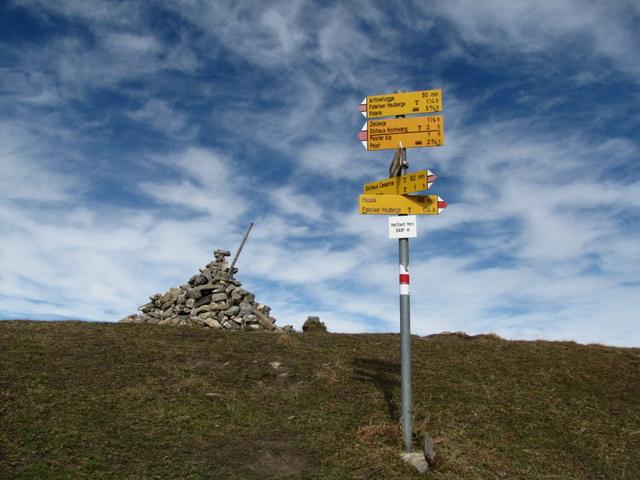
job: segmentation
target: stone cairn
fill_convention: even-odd
[[[237,272],[236,267],[230,273],[226,259],[231,253],[226,250],[214,250],[214,261],[209,263],[190,279],[188,283],[171,289],[163,294],[155,294],[150,297],[150,302],[137,309],[143,313],[130,315],[124,318],[119,322],[185,326],[199,326],[216,329],[237,330],[264,330],[273,331],[282,329],[275,325],[276,319],[270,316],[270,307],[256,303],[254,294],[241,287],[242,283],[234,279],[233,274]],[[287,325],[284,330],[290,330]]]

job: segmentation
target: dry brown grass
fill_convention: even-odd
[[[421,478],[398,459],[402,444],[399,420],[399,339],[398,335],[276,334],[265,332],[216,332],[197,329],[124,324],[24,322],[0,322],[0,478],[208,478],[396,479]],[[580,345],[570,342],[509,342],[490,335],[471,337],[458,333],[413,340],[413,370],[414,436],[417,447],[428,430],[434,439],[436,465],[429,475],[433,480],[515,478],[538,479],[640,479],[640,350]]]

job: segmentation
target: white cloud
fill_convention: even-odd
[[[286,216],[294,215],[298,215],[309,221],[321,221],[324,213],[322,208],[313,197],[296,191],[295,187],[291,185],[287,185],[282,187],[270,189],[268,194],[271,201],[276,207],[277,211]]]
[[[19,2],[53,23],[59,14],[84,25],[96,41],[91,44],[78,34],[61,34],[46,44],[12,50],[16,65],[3,69],[1,83],[8,108],[0,128],[1,247],[3,312],[113,320],[132,312],[150,294],[184,282],[210,259],[211,249],[236,247],[248,220],[256,223],[241,259],[239,277],[282,322],[300,326],[308,314],[319,314],[332,331],[397,331],[397,243],[387,238],[386,217],[362,216],[355,212],[361,182],[385,177],[390,152],[365,152],[355,138],[362,122],[356,106],[363,95],[440,83],[437,66],[480,45],[487,49],[486,59],[502,62],[516,55],[534,72],[542,58],[580,38],[625,72],[637,72],[633,46],[638,40],[618,8],[570,1],[538,4],[452,2],[425,5],[393,4],[394,17],[366,1],[325,6],[309,2],[275,2],[263,9],[250,2],[162,4],[181,15],[170,41],[149,22],[143,2],[122,2],[107,8],[100,2]],[[412,307],[414,333],[425,334],[443,330],[492,331],[511,338],[564,338],[620,344],[639,343],[635,330],[640,254],[635,220],[640,202],[640,185],[627,173],[639,152],[637,143],[629,137],[594,138],[610,118],[606,108],[596,108],[582,126],[559,124],[539,113],[557,107],[560,96],[549,95],[540,101],[523,90],[518,107],[534,106],[524,118],[514,119],[513,110],[497,108],[478,121],[479,109],[505,86],[500,84],[481,89],[471,101],[455,86],[445,88],[447,147],[409,152],[411,168],[432,168],[440,178],[433,189],[451,203],[440,217],[420,219],[420,238],[411,241]],[[156,130],[154,138],[171,142],[173,154],[145,139],[129,144],[142,153],[128,169],[100,149],[124,132],[110,116],[121,113]],[[419,77],[407,73],[406,35],[414,42],[439,25],[444,16],[458,32],[447,31],[445,50],[425,59]],[[218,148],[204,148],[194,140],[201,131],[186,106],[203,91],[219,129],[202,141]],[[98,112],[100,103],[91,104],[93,92],[119,93],[127,104],[120,112],[89,115],[69,101],[80,98]],[[218,91],[217,76],[237,71],[232,93]],[[195,92],[174,92],[177,69]],[[603,81],[599,73],[577,72],[582,82]],[[108,138],[95,146],[86,135],[95,131]],[[233,105],[212,97],[214,93],[234,96]],[[95,175],[104,165],[111,177]]]
[[[17,201],[36,200],[40,202],[58,202],[70,199],[70,191],[83,188],[81,183],[62,172],[52,164],[51,156],[46,149],[40,148],[34,137],[23,130],[14,127],[8,122],[0,122],[0,162],[2,166],[2,173],[0,177],[0,190],[4,199]]]
[[[104,42],[108,49],[114,51],[114,53],[125,51],[135,55],[149,53],[155,53],[160,49],[160,45],[157,39],[150,35],[141,35],[130,33],[122,33],[110,32],[105,35]]]
[[[149,99],[141,108],[127,113],[130,117],[138,121],[149,124],[153,127],[169,134],[177,134],[182,132],[187,127],[187,118],[185,114],[177,111],[170,106],[168,102],[158,99]]]
[[[481,3],[467,0],[454,0],[440,3],[435,10],[455,25],[460,36],[467,42],[478,44],[489,45],[499,51],[512,53],[516,50],[524,52],[541,52],[553,50],[568,39],[581,39],[581,44],[592,47],[596,53],[612,60],[621,69],[636,74],[640,73],[634,53],[638,46],[635,25],[631,19],[640,12],[637,2],[622,2],[615,4],[569,0],[546,2],[505,2],[498,0],[485,1]],[[427,13],[434,11],[428,6]]]

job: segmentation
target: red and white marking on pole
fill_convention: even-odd
[[[406,267],[401,264],[400,266],[399,283],[400,291],[400,295],[410,295],[410,276],[408,271]]]

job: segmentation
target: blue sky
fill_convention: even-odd
[[[445,147],[407,150],[410,170],[431,169],[439,178],[431,189],[450,204],[441,216],[418,218],[418,239],[411,240],[412,332],[422,335],[443,331],[492,332],[511,339],[546,339],[640,346],[640,141],[640,8],[637,2],[558,1],[292,2],[11,0],[0,7],[0,317],[115,321],[133,312],[152,294],[183,283],[210,259],[215,248],[236,249],[249,222],[256,222],[239,262],[238,279],[264,303],[270,304],[279,323],[300,327],[308,315],[319,315],[333,332],[398,332],[397,240],[389,240],[385,216],[359,216],[356,202],[363,184],[385,177],[393,151],[365,152],[357,138],[364,121],[357,107],[364,96],[403,90],[443,89]]]

